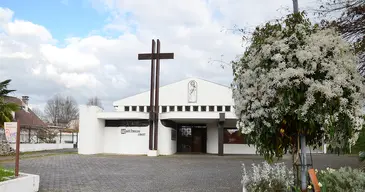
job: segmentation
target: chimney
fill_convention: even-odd
[[[29,96],[22,96],[22,101],[24,104],[23,108],[27,113],[28,111],[28,106]]]
[[[25,105],[28,105],[29,97],[30,96],[22,96],[22,100]]]

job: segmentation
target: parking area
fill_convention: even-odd
[[[242,191],[241,186],[241,166],[244,162],[248,167],[253,163],[259,163],[264,160],[258,156],[225,156],[221,157],[213,155],[180,155],[153,157],[139,156],[97,155],[90,156],[74,154],[67,154],[63,155],[47,156],[44,157],[21,160],[20,165],[21,172],[36,174],[40,175],[40,192],[119,192],[123,191],[130,192],[202,192],[206,191],[213,192]],[[313,155],[314,167],[319,168],[349,166],[355,167],[359,164],[356,157],[352,157],[332,155],[323,155],[317,154]],[[13,163],[7,162],[2,164],[6,167],[12,167]],[[291,166],[289,157],[282,160]]]

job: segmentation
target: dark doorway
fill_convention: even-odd
[[[183,124],[185,125],[178,125],[177,146],[177,152],[186,153],[206,153],[207,132],[207,130],[206,125],[189,125]]]

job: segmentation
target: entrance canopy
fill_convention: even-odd
[[[177,123],[184,123],[205,124],[214,123],[218,121],[219,117],[219,113],[217,112],[166,112],[168,113],[164,113],[160,114],[160,119],[163,120],[169,120],[173,121]],[[231,126],[235,126],[237,119],[237,118],[234,113],[230,112],[226,112],[225,115],[225,123],[231,125]]]

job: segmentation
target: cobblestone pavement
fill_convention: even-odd
[[[95,155],[90,156],[73,154],[50,156],[38,158],[21,160],[20,166],[21,172],[36,174],[40,174],[40,192],[47,192],[142,192],[205,192],[203,191],[216,192],[241,191],[241,164],[244,163],[249,167],[253,163],[259,163],[263,161],[262,157],[254,156],[227,156],[221,157],[210,155],[180,155],[153,157],[139,156],[129,156]],[[333,155],[314,155],[313,158],[316,168],[324,168],[328,166],[335,168],[346,165],[356,167],[358,164],[356,157],[349,157]],[[12,164],[6,163],[5,167],[12,167]],[[289,157],[283,161],[289,162]]]

